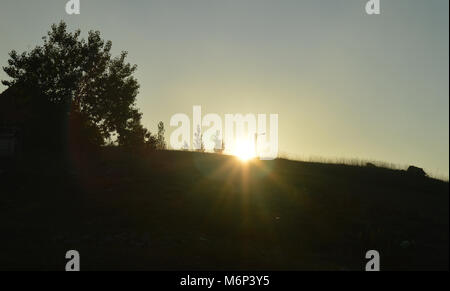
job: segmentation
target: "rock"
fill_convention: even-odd
[[[366,162],[366,167],[371,168],[376,168],[378,167],[374,164],[369,162],[367,164]]]
[[[425,171],[421,168],[413,166],[409,166],[407,170],[407,172],[409,175],[421,177],[426,177],[428,176]]]

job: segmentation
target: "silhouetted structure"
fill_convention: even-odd
[[[20,139],[19,136],[20,130],[27,116],[31,115],[27,107],[21,105],[20,94],[16,87],[9,88],[0,94],[0,157],[2,158],[15,156],[18,152]]]
[[[17,129],[13,127],[5,127],[1,128],[0,126],[0,158],[10,158],[14,157],[17,151],[18,137],[17,133],[18,133]]]

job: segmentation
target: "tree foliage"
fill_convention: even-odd
[[[158,150],[163,150],[167,148],[167,147],[164,136],[165,132],[164,124],[162,121],[158,123],[158,131],[156,139],[157,147]]]
[[[28,52],[24,52],[20,54],[13,50],[9,55],[8,66],[3,68],[10,79],[1,82],[8,87],[17,87],[33,98],[40,98],[41,104],[49,104],[64,111],[62,116],[69,116],[68,120],[77,124],[70,129],[78,128],[80,136],[88,138],[92,143],[100,145],[116,133],[119,145],[129,145],[139,143],[143,143],[148,132],[141,124],[141,114],[136,106],[136,97],[138,93],[139,86],[138,82],[133,75],[137,67],[126,62],[127,52],[123,51],[118,57],[111,57],[112,41],[104,41],[98,31],[89,31],[87,39],[81,38],[81,31],[67,32],[67,25],[63,22],[52,25],[51,29],[43,39],[43,44],[36,47]]]
[[[197,126],[197,130],[194,134],[194,150],[199,152],[203,152],[205,151],[205,147],[203,139],[203,134],[200,126]]]

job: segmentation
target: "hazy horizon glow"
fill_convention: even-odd
[[[356,158],[385,161],[401,165],[416,165],[435,175],[449,177],[449,59],[449,0],[412,0],[382,1],[381,16],[367,16],[364,10],[366,0],[241,0],[237,1],[201,0],[137,0],[128,2],[116,0],[81,1],[81,16],[67,16],[64,9],[66,1],[56,0],[29,1],[21,0],[2,0],[0,7],[0,66],[7,66],[8,54],[12,49],[22,52],[42,43],[41,39],[54,23],[65,20],[71,30],[81,28],[84,37],[88,30],[99,30],[104,38],[112,41],[115,56],[123,49],[129,52],[129,61],[138,65],[136,76],[141,85],[138,106],[143,113],[143,124],[154,132],[159,119],[167,125],[167,140],[172,130],[169,126],[170,117],[176,113],[185,113],[192,116],[192,105],[202,105],[203,114],[216,113],[222,116],[228,113],[277,113],[279,117],[279,152],[293,158],[315,156],[335,158]],[[6,79],[6,74],[1,70],[0,79]],[[6,88],[0,84],[0,92]]]

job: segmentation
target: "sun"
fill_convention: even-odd
[[[256,156],[255,149],[253,144],[247,141],[243,140],[237,140],[234,145],[232,149],[231,154],[237,157],[242,161],[245,162],[255,157]]]

